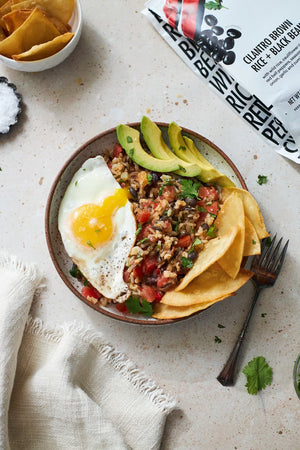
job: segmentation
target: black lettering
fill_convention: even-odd
[[[196,61],[195,60],[194,65],[199,72],[204,78],[208,78],[209,74],[209,71],[203,65],[202,61],[200,59]]]
[[[274,131],[275,135],[282,139],[286,136],[287,132],[282,123],[276,118],[275,118],[268,123],[270,124],[268,124],[271,130]]]
[[[209,82],[211,84],[222,94],[226,91],[227,91],[229,85],[231,85],[233,81],[231,80],[234,80],[228,76],[230,75],[228,75],[220,69],[218,69],[215,74]]]
[[[200,54],[200,58],[209,70],[212,71],[216,66],[216,64],[213,60],[207,53],[202,51]]]
[[[278,144],[278,143],[273,137],[273,132],[270,128],[266,128],[261,132],[264,137],[272,142],[276,144]]]
[[[224,99],[240,114],[241,112],[244,108],[246,104],[243,101],[243,104],[241,104],[237,103],[237,100],[232,96],[234,95],[229,95]],[[231,90],[232,94],[235,94],[232,92]]]
[[[196,55],[196,51],[189,46],[188,41],[181,41],[178,45],[178,46],[188,58],[190,60],[192,60]]]
[[[169,24],[165,23],[162,28],[167,32],[167,33],[175,42],[182,37],[179,33],[174,30]]]
[[[294,153],[298,151],[294,140],[291,136],[287,138],[287,139],[283,144],[283,146],[287,152],[292,153]]]

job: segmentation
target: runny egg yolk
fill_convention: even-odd
[[[104,199],[104,200],[100,205],[93,203],[85,204],[80,206],[71,213],[71,229],[73,234],[81,245],[95,248],[109,241],[113,233],[113,217],[117,210],[125,205],[128,199],[128,189],[116,189],[114,194]]]

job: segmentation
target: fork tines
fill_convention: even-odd
[[[258,264],[266,270],[278,274],[280,270],[284,260],[288,246],[289,240],[286,243],[280,253],[279,252],[282,242],[283,238],[281,237],[276,246],[275,245],[277,235],[276,234],[270,242],[269,238],[265,238],[262,242],[262,250],[261,255],[259,259]]]

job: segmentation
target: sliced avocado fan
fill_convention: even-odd
[[[196,163],[201,169],[201,174],[197,176],[202,182],[207,183],[217,184],[224,187],[235,186],[233,182],[225,175],[217,170],[200,152],[195,145],[192,139],[182,135],[182,129],[175,122],[171,122],[168,129],[168,133],[171,147],[176,155],[181,158],[188,162],[195,164]]]
[[[176,174],[187,177],[195,177],[201,174],[201,167],[197,164],[187,163],[187,162],[177,157],[169,148],[162,136],[162,133],[159,127],[147,117],[143,115],[141,122],[141,131],[145,141],[151,152],[153,156],[161,160],[167,160],[173,159],[178,162],[180,166],[180,170],[175,171]]]
[[[156,158],[145,151],[140,142],[140,132],[134,128],[130,127],[126,125],[121,124],[118,125],[116,130],[117,132],[118,141],[129,157],[135,162],[141,166],[152,171],[161,172],[171,172],[176,171],[180,169],[180,164],[174,159],[168,159],[162,160]]]

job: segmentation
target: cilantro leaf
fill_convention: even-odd
[[[185,257],[181,257],[181,262],[182,266],[187,268],[191,268],[193,267],[193,263],[190,259]]]
[[[151,316],[153,312],[152,307],[152,305],[144,299],[139,300],[139,297],[135,297],[131,296],[125,302],[127,308],[131,313],[136,314],[140,313],[145,316],[147,317]]]
[[[213,238],[216,237],[215,232],[215,225],[212,225],[207,232],[207,234],[208,236]]]
[[[136,237],[141,231],[142,229],[142,225],[139,221],[137,229],[135,233]]]
[[[206,9],[211,10],[219,10],[223,8],[225,8],[221,3],[217,1],[212,1],[206,2],[204,6],[205,6]]]
[[[258,175],[257,183],[260,185],[265,184],[266,184],[268,180],[267,176],[263,175]]]
[[[215,343],[220,343],[223,341],[217,336],[215,336]]]
[[[266,361],[264,357],[261,356],[253,358],[244,368],[243,371],[247,378],[247,382],[245,386],[247,387],[248,393],[252,395],[256,395],[258,391],[263,390],[266,386],[271,384],[272,380],[273,371]]]
[[[211,0],[213,1],[209,1],[204,4],[204,7],[209,10],[219,10],[223,8],[228,9],[222,5],[222,0]]]
[[[180,182],[182,187],[180,195],[181,199],[183,197],[194,198],[199,199],[198,195],[198,191],[201,183],[200,182],[196,182],[192,180],[188,179],[181,179]]]

